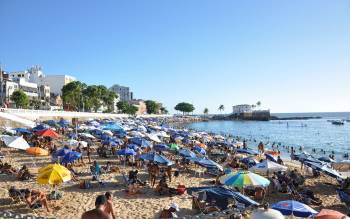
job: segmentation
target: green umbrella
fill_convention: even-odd
[[[179,146],[176,144],[173,143],[168,145],[171,150],[179,150]]]

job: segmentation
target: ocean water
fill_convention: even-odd
[[[270,149],[273,142],[280,143],[287,146],[292,146],[298,149],[301,145],[305,151],[315,154],[316,157],[325,156],[324,152],[320,152],[322,148],[326,152],[326,156],[334,152],[337,160],[341,160],[346,159],[342,156],[346,153],[350,153],[350,122],[346,122],[343,126],[334,125],[326,120],[333,120],[350,119],[350,113],[289,113],[287,114],[272,114],[281,118],[285,117],[304,116],[321,116],[322,119],[299,120],[249,121],[218,121],[200,122],[185,124],[184,127],[202,131],[211,132],[221,134],[230,134],[234,136],[239,136],[248,139],[248,146],[256,150],[259,141],[264,142]],[[283,154],[286,155],[287,151],[283,147],[279,147]],[[316,155],[311,149],[316,148]]]

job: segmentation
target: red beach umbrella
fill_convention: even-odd
[[[54,131],[50,129],[45,129],[47,130],[43,130],[33,133],[35,134],[43,137],[47,137],[56,138],[60,137],[60,135]]]
[[[322,209],[315,217],[315,219],[346,219],[347,217],[347,216],[337,211],[332,210],[328,209]]]

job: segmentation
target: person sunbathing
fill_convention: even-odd
[[[9,164],[7,163],[5,163],[2,168],[1,171],[3,173],[11,175],[15,175],[17,174],[17,170]]]
[[[29,170],[26,165],[23,165],[23,166],[19,171],[17,174],[17,179],[22,181],[31,179],[33,177],[30,173]]]
[[[48,206],[48,202],[45,193],[42,192],[37,190],[32,190],[26,189],[24,192],[24,198],[27,204],[31,209],[35,209],[43,207],[45,207],[48,212],[50,212],[50,210]]]

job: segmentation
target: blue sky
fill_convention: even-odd
[[[187,101],[194,104],[198,113],[208,106],[210,113],[216,113],[219,105],[224,104],[229,113],[233,104],[262,102],[264,108],[270,108],[272,112],[350,111],[350,1],[304,0],[289,1],[233,0],[140,0],[110,1],[62,0],[58,1],[36,0],[1,0],[0,5],[0,61],[7,71],[23,70],[37,63],[42,66],[46,74],[66,73],[74,76],[88,84],[102,84],[109,86],[115,83],[130,86],[137,98],[160,100],[171,110],[179,101]]]

